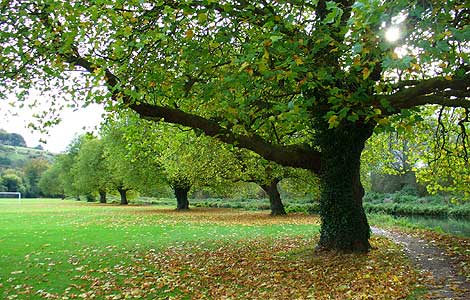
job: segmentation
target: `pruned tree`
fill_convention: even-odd
[[[19,98],[32,86],[45,91],[58,85],[76,101],[81,97],[90,102],[105,103],[110,110],[132,109],[145,119],[175,123],[195,129],[224,142],[252,150],[265,158],[286,166],[305,168],[320,175],[323,190],[320,205],[322,226],[319,244],[320,248],[350,251],[369,251],[370,228],[362,204],[363,189],[360,179],[360,156],[365,143],[377,126],[384,126],[390,116],[408,117],[406,111],[426,104],[470,108],[469,30],[468,1],[403,0],[393,1],[364,0],[310,1],[185,1],[73,1],[66,2],[49,0],[40,2],[11,1],[1,4],[2,19],[0,35],[1,96],[17,90]],[[387,40],[384,33],[392,26],[399,28],[402,35]],[[68,71],[82,71],[84,76],[79,77]],[[52,104],[59,96],[50,92]]]

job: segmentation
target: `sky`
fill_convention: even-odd
[[[12,107],[5,101],[0,101],[0,129],[3,129],[10,133],[16,133],[21,134],[24,138],[28,147],[34,147],[40,144],[45,149],[53,153],[60,153],[64,151],[76,135],[95,130],[99,125],[102,119],[101,115],[105,111],[101,106],[94,104],[87,107],[74,110],[70,108],[61,111],[60,116],[62,120],[59,124],[49,128],[47,135],[27,127],[30,122],[39,122],[32,116],[34,112],[31,108],[26,106],[22,108]],[[46,143],[40,143],[41,139],[46,141]],[[41,108],[36,108],[35,110],[41,110]]]

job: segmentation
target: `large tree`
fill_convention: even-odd
[[[1,96],[13,91],[24,97],[27,89],[34,87],[50,94],[51,102],[59,98],[54,88],[58,85],[76,101],[81,97],[88,101],[104,103],[111,109],[131,108],[146,119],[176,123],[196,129],[227,143],[250,149],[282,165],[308,169],[320,175],[323,190],[320,208],[323,222],[319,244],[322,248],[355,251],[369,251],[370,229],[362,207],[363,189],[360,180],[360,156],[365,143],[377,126],[386,124],[390,115],[409,117],[407,110],[427,104],[470,108],[469,31],[469,1],[406,0],[390,1],[369,0],[255,1],[236,0],[230,1],[195,0],[185,1],[64,1],[44,0],[39,2],[11,1],[1,3],[0,43],[1,51],[0,62]],[[400,29],[400,39],[394,42],[385,40],[385,31],[392,26]],[[85,74],[81,78],[73,72],[78,70]]]

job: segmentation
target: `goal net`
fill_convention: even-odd
[[[8,198],[21,199],[21,193],[19,192],[0,192],[0,198]]]

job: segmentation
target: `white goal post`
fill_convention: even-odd
[[[21,200],[21,193],[19,192],[0,192],[0,198],[18,198],[16,199]],[[15,196],[13,197],[2,197],[3,195],[8,196]]]

